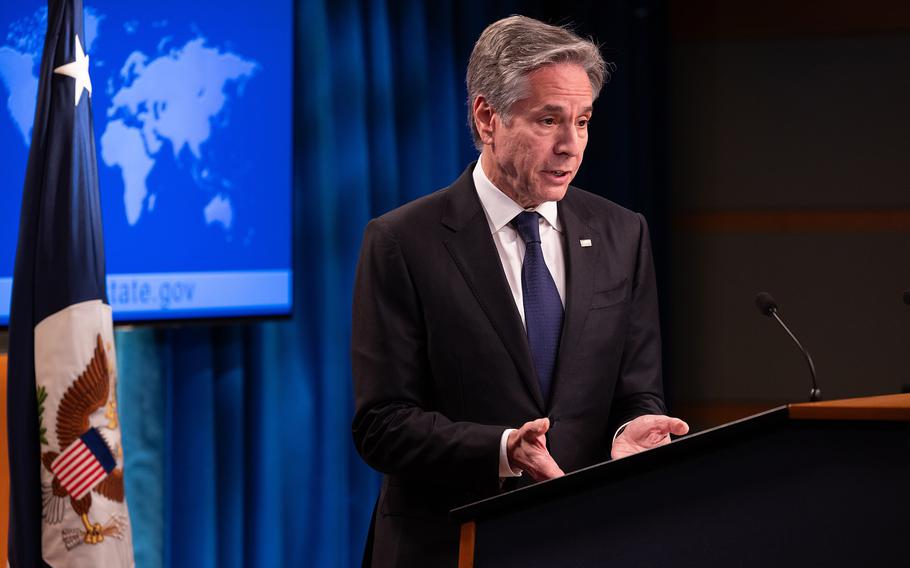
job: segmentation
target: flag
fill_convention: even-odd
[[[107,477],[116,466],[116,461],[97,429],[91,427],[52,461],[50,469],[62,487],[73,499],[80,500],[102,481]]]
[[[123,480],[123,459],[116,393],[117,380],[111,311],[106,299],[104,255],[91,104],[90,56],[86,53],[82,0],[49,0],[47,30],[41,64],[37,102],[23,194],[13,285],[9,331],[8,430],[11,495],[10,513],[9,558],[11,568],[85,566],[128,567],[133,565],[131,534]]]

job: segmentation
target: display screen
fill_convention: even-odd
[[[289,313],[292,305],[292,141],[293,7],[290,1],[253,2],[216,0],[140,3],[102,0],[85,2],[83,43],[90,60],[91,95],[103,217],[108,296],[116,321],[279,315]],[[46,2],[19,0],[0,5],[0,325],[8,323],[21,198],[30,142],[47,17]]]

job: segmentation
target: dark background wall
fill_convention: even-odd
[[[779,403],[804,399],[810,376],[800,354],[774,322],[760,316],[751,301],[759,290],[768,290],[778,300],[782,314],[813,355],[826,399],[899,392],[910,388],[910,309],[901,304],[901,292],[910,286],[910,185],[907,178],[910,143],[910,10],[903,2],[826,2],[808,6],[779,1],[756,4],[696,1],[670,3],[669,192],[672,213],[670,293],[670,367],[677,407],[704,426]]]

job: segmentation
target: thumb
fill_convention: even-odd
[[[540,418],[525,424],[525,438],[531,440],[539,437],[543,435],[548,431],[550,424],[548,418]]]

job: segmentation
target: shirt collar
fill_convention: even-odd
[[[511,222],[514,217],[526,210],[498,189],[488,178],[481,165],[481,161],[479,158],[472,174],[475,187],[492,233],[496,233]],[[538,212],[556,231],[562,232],[561,223],[558,216],[557,202],[553,201],[542,202],[538,207],[528,210]]]

